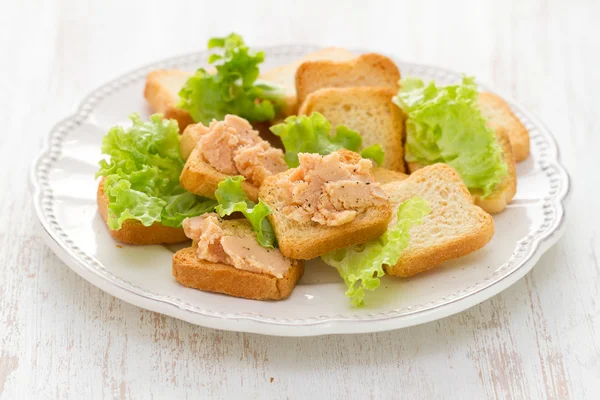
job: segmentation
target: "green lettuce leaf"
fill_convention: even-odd
[[[405,159],[410,162],[417,162],[425,165],[442,162],[454,167],[469,189],[481,191],[484,197],[488,196],[507,174],[507,164],[503,161],[502,150],[496,140],[494,131],[486,125],[486,121],[477,105],[478,93],[474,78],[464,77],[461,84],[437,87],[433,81],[426,85],[421,79],[409,78],[400,80],[400,90],[393,100],[407,115],[406,127],[407,133]]]
[[[361,157],[370,159],[376,162],[379,167],[383,163],[385,155],[384,151],[379,143],[365,148],[361,151]]]
[[[203,68],[198,69],[195,75],[189,78],[179,93],[181,100],[178,106],[189,112],[194,120],[207,125],[214,119],[221,120],[228,114],[234,114],[251,121],[263,121],[272,120],[284,104],[284,92],[281,87],[264,82],[257,81],[259,74],[259,66],[264,60],[264,52],[251,53],[240,36],[233,33],[226,37],[209,39],[208,49],[221,49],[220,53],[212,54],[208,62],[215,65],[216,73],[209,73]]]
[[[285,148],[285,159],[290,168],[299,166],[298,153],[313,153],[325,155],[343,148],[359,153],[362,143],[362,138],[360,134],[342,125],[336,127],[335,134],[331,133],[331,124],[323,115],[314,111],[310,116],[301,115],[287,117],[284,122],[270,127],[271,132],[280,137]],[[374,159],[380,165],[383,161],[384,154],[380,145],[373,145],[363,151],[366,157]]]
[[[241,182],[246,178],[239,176],[226,178],[218,184],[218,187],[215,193],[218,203],[215,209],[218,214],[222,217],[230,215],[235,212],[241,212],[247,219],[250,223],[253,229],[257,234],[257,240],[261,246],[272,249],[276,241],[274,230],[266,217],[272,212],[269,206],[260,199],[258,205],[249,199],[241,187]]]
[[[365,290],[375,290],[380,284],[380,279],[384,274],[383,265],[396,265],[403,251],[409,244],[411,227],[422,223],[423,217],[432,211],[425,200],[417,196],[413,196],[400,205],[397,212],[397,219],[390,224],[386,233],[377,239],[361,245],[357,245],[327,253],[321,257],[324,262],[336,268],[347,286],[346,296],[350,298],[353,305],[359,307],[364,305]]]
[[[110,156],[109,160],[100,160],[100,169],[95,176],[106,176],[104,188],[109,200],[108,208],[109,212],[108,224],[111,230],[121,229],[123,221],[129,219],[139,220],[144,226],[149,226],[158,221],[165,226],[180,227],[183,219],[199,215],[212,210],[217,203],[213,200],[206,199],[187,192],[179,185],[179,179],[184,163],[179,154],[179,139],[177,122],[173,120],[164,120],[160,114],[152,115],[147,123],[136,114],[132,114],[130,118],[134,125],[129,128],[117,126],[110,129],[103,139],[102,153]]]

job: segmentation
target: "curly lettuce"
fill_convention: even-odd
[[[179,139],[177,122],[173,120],[164,120],[161,114],[155,114],[150,117],[150,121],[144,122],[137,113],[130,116],[133,125],[128,128],[117,126],[110,129],[103,139],[101,152],[111,157],[107,160],[100,160],[100,169],[96,175],[105,177],[104,190],[108,198],[108,225],[111,230],[118,230],[127,219],[140,221],[144,226],[149,226],[156,222],[172,227],[180,227],[183,219],[199,215],[212,210],[217,203],[213,200],[205,199],[185,191],[179,184],[179,179],[184,163],[179,154]]]
[[[471,190],[481,191],[484,197],[488,196],[507,174],[507,166],[503,159],[502,149],[498,144],[493,130],[486,126],[486,120],[477,106],[478,92],[474,77],[464,77],[461,84],[437,87],[433,81],[428,84],[417,78],[408,78],[400,80],[400,90],[393,100],[407,115],[406,126],[407,135],[405,160],[427,165],[439,162],[445,163],[455,168],[467,187]]]
[[[299,166],[298,153],[313,153],[325,155],[343,148],[356,152],[360,151],[362,144],[362,135],[342,125],[336,127],[334,135],[331,133],[332,129],[331,123],[321,114],[314,111],[310,116],[301,115],[287,117],[284,122],[270,127],[271,132],[280,137],[285,149],[285,159],[289,167],[295,167]],[[365,158],[371,158],[379,165],[383,164],[384,152],[380,144],[375,144],[364,149],[360,155]]]
[[[220,217],[228,216],[235,212],[241,212],[251,224],[252,228],[257,234],[257,240],[261,246],[268,248],[273,248],[276,242],[275,233],[269,221],[266,217],[272,212],[269,206],[260,199],[258,204],[251,201],[241,187],[241,183],[245,178],[241,176],[227,177],[219,183],[215,194],[218,204],[215,209]]]
[[[208,49],[221,49],[220,53],[212,54],[208,61],[215,66],[216,73],[211,73],[202,68],[198,69],[194,76],[190,77],[179,93],[181,100],[178,106],[183,109],[188,111],[195,121],[208,125],[213,119],[221,120],[228,114],[238,115],[252,122],[272,120],[284,105],[284,90],[278,86],[264,82],[257,81],[259,74],[259,66],[264,60],[265,56],[263,51],[252,53],[239,35],[233,33],[226,37],[209,39]]]
[[[393,220],[388,229],[382,236],[365,244],[357,245],[327,253],[321,257],[324,262],[336,268],[347,286],[346,296],[350,298],[353,305],[359,307],[364,305],[365,290],[375,290],[380,284],[380,279],[384,274],[383,265],[393,266],[397,263],[403,251],[409,244],[411,227],[421,224],[424,216],[430,213],[431,209],[425,200],[417,196],[413,196],[398,207],[397,218]]]

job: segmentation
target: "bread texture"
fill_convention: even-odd
[[[186,190],[192,193],[205,197],[215,199],[215,192],[220,182],[230,176],[217,170],[204,160],[201,153],[201,146],[196,146],[188,158],[180,176],[180,185]],[[248,181],[245,180],[241,182],[242,188],[251,201],[258,202],[258,187],[254,186]]]
[[[315,91],[308,96],[299,110],[299,114],[309,115],[314,112],[318,112],[324,115],[331,123],[334,128],[339,125],[343,125],[360,133],[363,139],[363,146],[367,147],[376,144],[380,144],[385,152],[385,156],[382,167],[401,172],[405,171],[403,140],[404,136],[404,117],[402,111],[392,102],[392,98],[396,93],[396,89],[372,87],[355,87],[351,88],[326,88]]]
[[[281,300],[289,297],[304,271],[304,265],[302,261],[292,260],[293,264],[284,277],[279,279],[273,276],[238,269],[228,265],[213,263],[198,258],[193,247],[180,250],[173,255],[172,264],[172,273],[178,282],[186,286],[205,291],[220,293],[242,298],[260,300]]]
[[[260,187],[259,196],[273,211],[268,217],[275,231],[281,253],[287,258],[307,260],[314,258],[335,250],[357,244],[363,243],[376,238],[385,232],[392,215],[390,203],[376,207],[371,207],[365,212],[358,214],[353,221],[339,226],[326,226],[312,221],[305,223],[298,222],[290,218],[282,211],[286,205],[281,194],[282,189],[276,184],[279,178],[291,175],[295,169],[291,169],[277,175],[266,178]],[[351,152],[344,153],[351,154],[360,160],[359,154]]]
[[[290,63],[273,69],[265,73],[261,74],[260,79],[265,81],[274,83],[283,87],[285,91],[285,95],[286,107],[283,114],[286,116],[293,115],[297,113],[299,103],[297,99],[295,82],[296,72],[299,66],[306,61],[317,60],[334,60],[341,61],[350,59],[356,56],[353,53],[346,49],[330,47],[310,53]]]
[[[186,127],[194,122],[190,114],[185,110],[178,108],[179,99],[179,92],[185,84],[187,80],[193,74],[178,70],[156,70],[149,73],[147,77],[144,92],[145,97],[154,112],[163,114],[166,119],[175,119],[178,123],[180,132],[183,132]]]
[[[389,169],[378,167],[373,168],[373,172],[375,180],[383,184],[396,181],[401,181],[407,179],[409,175]]]
[[[113,230],[109,228],[109,232],[113,238],[123,243],[138,245],[168,244],[184,242],[189,240],[186,236],[182,228],[168,227],[156,222],[150,226],[145,226],[140,222],[136,220],[127,220],[123,222],[121,229]],[[108,205],[109,201],[104,189],[105,178],[102,178],[98,185],[97,196],[97,201],[98,209],[105,223],[108,221]]]
[[[389,57],[374,53],[366,53],[350,60],[335,61],[327,60],[306,61],[298,67],[295,80],[298,101],[301,105],[309,94],[323,88],[338,88],[359,87],[363,86],[388,88],[397,93],[400,76],[400,72],[394,62]]]
[[[495,131],[497,141],[502,151],[502,157],[507,166],[507,174],[503,180],[496,186],[491,194],[485,198],[482,197],[482,192],[475,190],[471,191],[474,203],[490,214],[498,213],[504,210],[514,197],[516,193],[517,181],[517,177],[515,161],[510,143],[505,131],[501,130]],[[410,172],[414,172],[424,167],[424,165],[414,162],[409,162],[407,165]]]
[[[524,161],[529,156],[530,148],[530,140],[528,130],[516,116],[512,111],[510,107],[502,98],[495,94],[487,92],[484,92],[479,94],[478,104],[482,113],[487,120],[487,124],[496,131],[504,131],[508,137],[516,162]]]
[[[446,261],[467,255],[485,246],[494,235],[494,223],[491,216],[473,203],[471,195],[459,176],[453,168],[444,164],[435,164],[423,168],[415,172],[406,180],[387,183],[382,186],[396,210],[402,202],[414,196],[419,196],[427,201],[432,211],[423,218],[423,223],[412,227],[410,231],[410,241],[396,265],[385,267],[386,274],[407,277],[428,270]]]

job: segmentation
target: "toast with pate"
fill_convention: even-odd
[[[186,286],[205,291],[220,293],[243,298],[259,300],[279,300],[289,297],[304,270],[303,262],[283,257],[278,250],[261,247],[256,240],[256,236],[247,220],[222,220],[215,214],[205,214],[201,216],[184,220],[183,226],[187,236],[194,240],[192,247],[183,249],[175,253],[172,260],[172,273],[178,282]]]
[[[311,259],[328,252],[355,244],[363,243],[378,237],[385,231],[392,214],[390,203],[379,183],[375,181],[372,170],[372,161],[362,158],[356,153],[345,150],[341,150],[325,156],[303,153],[299,155],[300,166],[267,178],[260,187],[259,196],[271,209],[272,213],[268,216],[276,235],[281,253],[285,256],[296,259]]]
[[[195,123],[187,126],[180,137],[180,154],[183,160],[187,160],[198,143],[202,135],[209,132],[211,130],[201,123]],[[251,126],[259,132],[259,136],[264,139],[267,140],[272,147],[281,149],[283,146],[280,138],[273,134],[268,128],[272,125],[269,123],[255,123]]]
[[[197,144],[187,159],[180,177],[180,185],[188,191],[209,198],[214,198],[214,193],[219,183],[228,176],[236,176],[240,175],[247,179],[241,184],[245,192],[252,201],[256,201],[258,197],[258,189],[266,177],[285,171],[287,167],[282,150],[274,148],[260,136],[247,121],[237,116],[227,115],[223,121],[213,121],[208,128],[198,125],[194,127],[194,132],[185,137],[192,141],[197,138]],[[186,151],[190,147],[186,144]]]

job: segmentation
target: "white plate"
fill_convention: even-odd
[[[97,182],[94,177],[99,159],[101,139],[110,126],[128,123],[127,117],[132,111],[147,116],[150,112],[143,97],[144,76],[151,70],[162,68],[194,69],[206,63],[207,53],[203,52],[167,60],[139,69],[106,84],[95,91],[84,100],[75,114],[58,123],[50,133],[47,147],[33,165],[31,172],[35,208],[47,243],[65,263],[85,279],[108,293],[138,306],[208,327],[273,335],[304,336],[338,333],[374,332],[400,328],[438,319],[462,311],[500,292],[526,274],[549,247],[558,240],[564,225],[564,202],[569,186],[568,174],[559,162],[557,147],[549,131],[533,116],[511,101],[512,108],[529,130],[531,137],[531,157],[518,165],[518,191],[514,201],[505,211],[495,217],[496,235],[484,249],[424,274],[408,279],[383,278],[381,288],[367,295],[367,305],[361,309],[352,308],[344,295],[345,287],[334,269],[315,262],[308,263],[304,276],[288,300],[276,302],[252,301],[199,291],[179,285],[171,274],[171,256],[177,247],[151,246],[119,246],[110,236],[97,211],[95,198]],[[403,76],[417,76],[446,84],[458,81],[462,75],[445,69],[397,61]],[[268,68],[287,63],[317,48],[308,46],[283,46],[265,49]]]

